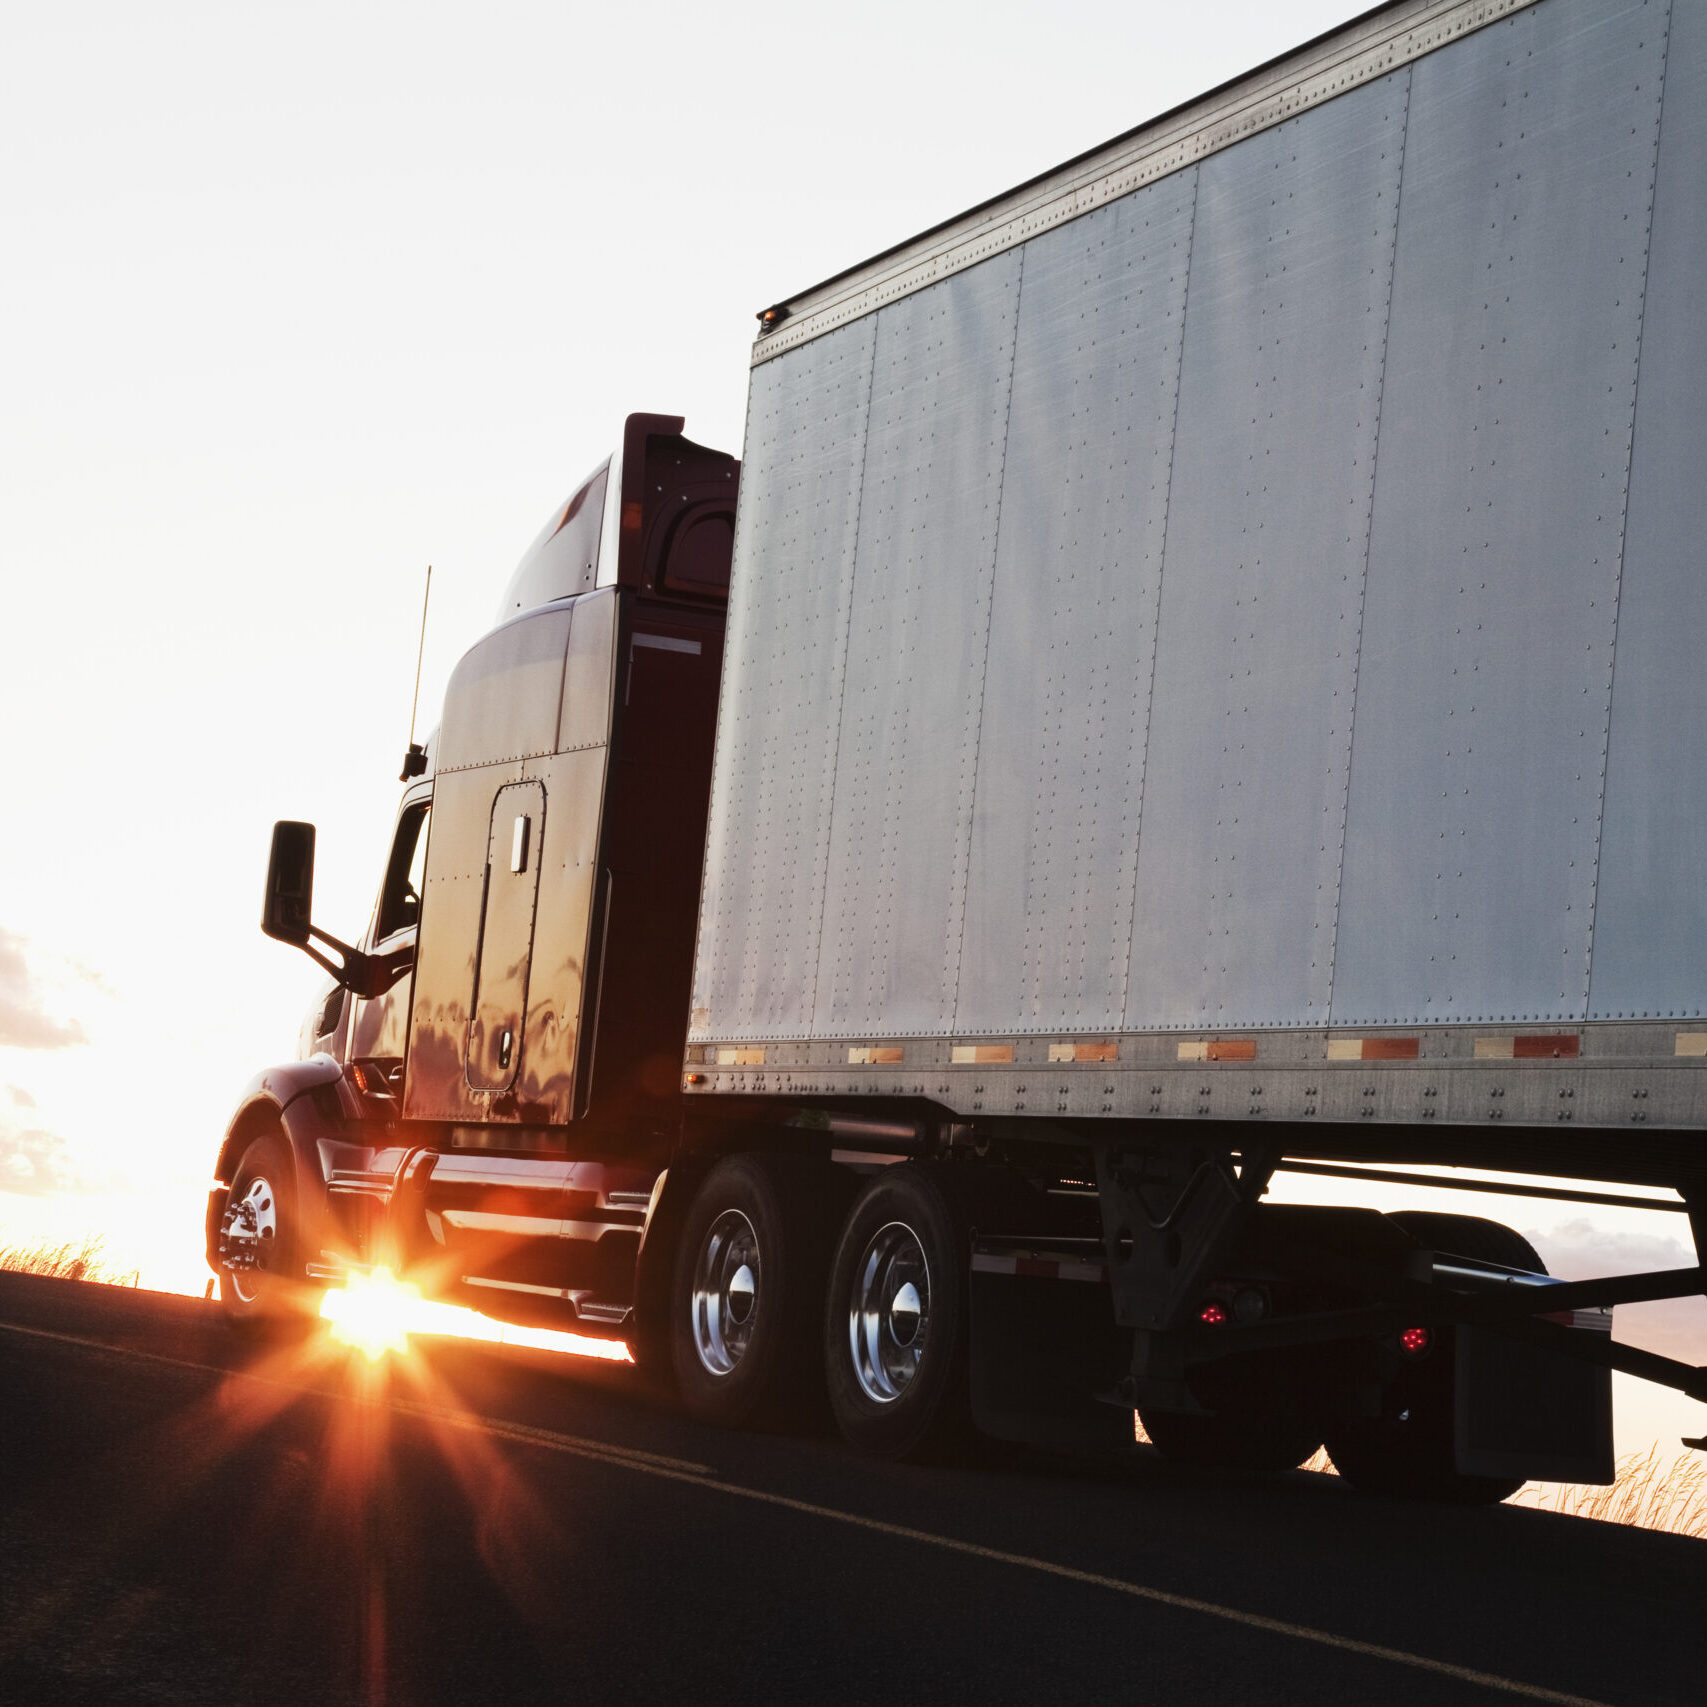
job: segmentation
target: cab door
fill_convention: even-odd
[[[545,824],[545,789],[535,781],[510,784],[497,790],[490,818],[482,914],[466,1055],[466,1083],[475,1091],[502,1092],[512,1087],[521,1060]]]

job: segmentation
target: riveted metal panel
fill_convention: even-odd
[[[730,604],[690,1036],[716,1014],[720,1036],[800,1035],[811,1014],[826,883],[830,824],[864,466],[875,322],[867,321],[822,339],[753,375]]]
[[[1550,0],[1417,63],[1413,78],[1360,674],[1332,1019],[1337,1024],[1569,1019],[1585,1013],[1628,451],[1665,31],[1663,6]]]
[[[875,1028],[897,1034],[937,1031],[952,1024],[958,968],[1022,256],[1011,253],[893,306],[878,319],[853,598],[836,772],[827,893],[812,1025],[840,1033]]]
[[[1546,0],[1511,17],[1452,7],[1453,29],[1319,105],[1278,113],[1118,195],[1104,179],[1070,218],[1008,229],[945,283],[875,280],[847,326],[772,345],[755,377],[687,1087],[693,1094],[931,1100],[960,1114],[1280,1123],[1286,1141],[1333,1122],[1335,1153],[1452,1161],[1499,1153],[1654,1179],[1681,1154],[1665,1132],[1707,1123],[1699,971],[1707,938],[1692,862],[1707,812],[1690,745],[1705,710],[1693,578],[1702,520],[1700,373],[1707,359],[1691,298],[1703,253],[1707,25],[1668,31],[1663,0]],[[1183,332],[1154,306],[1157,209],[1190,243]],[[809,444],[825,520],[780,536],[794,446]],[[1678,1017],[1640,1019],[1643,968],[1656,966]],[[809,362],[839,352],[834,396]]]
[[[1638,392],[1619,619],[1590,1001],[1590,1017],[1617,1019],[1707,1014],[1707,691],[1707,323],[1702,294],[1707,256],[1707,10],[1695,5],[1674,8],[1668,48]]]
[[[1403,71],[1206,161],[1200,168],[1144,801],[1127,1026],[1316,1026],[1327,1013],[1362,593],[1409,74]]]
[[[609,738],[613,678],[615,674],[615,633],[617,618],[616,590],[606,589],[573,600],[572,623],[566,657],[556,746],[559,753],[607,744]]]
[[[1133,859],[1143,787],[1144,738],[1170,476],[1195,177],[1187,171],[1037,240],[1027,248],[1017,345],[956,1025],[966,1032],[1118,1026],[1124,1010]]]
[[[553,752],[556,742],[573,606],[565,602],[512,619],[479,641],[459,661],[447,686],[435,770],[440,774],[489,763],[503,763]]]

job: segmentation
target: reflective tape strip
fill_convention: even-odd
[[[849,1047],[847,1054],[848,1064],[898,1064],[904,1060],[904,1049],[897,1046],[877,1047],[873,1046]]]
[[[1382,1037],[1341,1037],[1328,1039],[1326,1056],[1327,1060],[1412,1060],[1420,1057],[1420,1038]]]
[[[1577,1058],[1580,1051],[1580,1038],[1574,1034],[1555,1035],[1518,1035],[1499,1037],[1477,1037],[1474,1046],[1475,1059]]]
[[[952,1064],[1012,1063],[1014,1059],[1014,1046],[1010,1045],[952,1045]]]
[[[1680,1032],[1676,1035],[1675,1054],[1680,1057],[1707,1057],[1707,1032]]]
[[[1048,1059],[1051,1063],[1072,1062],[1109,1062],[1118,1060],[1118,1044],[1115,1040],[1094,1042],[1058,1043],[1049,1045]]]
[[[1017,1255],[1001,1255],[975,1252],[970,1262],[973,1272],[1010,1276],[1101,1283],[1107,1280],[1106,1265],[1066,1260]]]
[[[631,636],[632,647],[647,648],[700,656],[703,644],[698,639],[689,639],[654,633],[636,631]]]
[[[1540,1319],[1577,1329],[1596,1332],[1610,1335],[1613,1325],[1612,1311],[1608,1308],[1591,1307],[1567,1311],[1547,1312],[1541,1315]]]
[[[741,1048],[721,1047],[716,1050],[716,1064],[722,1066],[761,1066],[765,1064],[766,1051],[763,1047],[751,1048]]]
[[[1177,1059],[1183,1061],[1248,1061],[1256,1059],[1256,1040],[1248,1038],[1222,1038],[1182,1042],[1177,1046]]]

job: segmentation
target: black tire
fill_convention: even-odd
[[[668,1314],[671,1361],[684,1407],[694,1416],[728,1427],[781,1425],[800,1422],[823,1404],[816,1345],[827,1260],[827,1210],[831,1185],[822,1167],[793,1158],[750,1153],[723,1158],[706,1176],[686,1217],[674,1267]]]
[[[1363,1492],[1449,1504],[1476,1505],[1499,1503],[1522,1487],[1523,1479],[1464,1475],[1454,1469],[1455,1346],[1452,1328],[1439,1329],[1428,1359],[1403,1371],[1383,1396],[1382,1415],[1342,1426],[1329,1436],[1326,1447],[1338,1473]],[[1401,1211],[1389,1216],[1429,1250],[1541,1273],[1547,1269],[1534,1247],[1515,1230],[1485,1218],[1421,1211]]]
[[[1322,1444],[1320,1428],[1301,1419],[1246,1410],[1225,1409],[1209,1415],[1152,1409],[1141,1412],[1144,1430],[1157,1450],[1169,1461],[1186,1467],[1267,1475],[1293,1469],[1306,1462]]]
[[[832,1412],[844,1436],[862,1452],[889,1459],[942,1459],[963,1456],[974,1443],[970,1396],[967,1279],[969,1243],[965,1205],[938,1169],[903,1163],[878,1173],[856,1201],[841,1234],[831,1272],[824,1321],[826,1379]]]
[[[256,1216],[259,1246],[257,1266],[235,1270],[221,1264],[218,1293],[225,1318],[232,1327],[251,1336],[287,1335],[306,1331],[316,1319],[320,1291],[308,1285],[302,1268],[294,1163],[283,1134],[269,1133],[257,1137],[244,1152],[231,1184],[224,1221],[226,1229],[242,1225],[241,1206],[249,1204]]]

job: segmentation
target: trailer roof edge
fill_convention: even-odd
[[[1391,0],[1121,135],[819,283],[776,302],[781,315],[755,342],[751,360],[755,367],[929,285],[1089,212],[1405,65],[1446,44],[1541,3],[1537,0]]]

